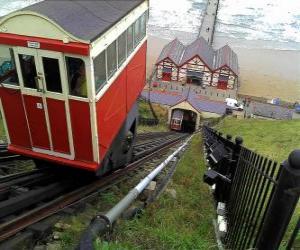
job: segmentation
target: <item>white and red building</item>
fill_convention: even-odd
[[[156,63],[156,76],[158,80],[167,81],[172,81],[190,84],[190,83],[202,86],[210,86],[224,90],[230,89],[232,90],[237,89],[238,83],[238,59],[236,53],[227,45],[215,51],[201,36],[188,46],[184,46],[177,38],[164,47]]]

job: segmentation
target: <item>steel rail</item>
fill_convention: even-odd
[[[158,155],[161,154],[188,136],[186,135],[175,138],[173,140],[168,142],[161,147],[157,147],[154,151],[147,155],[139,159],[134,162],[129,164],[124,168],[116,171],[110,175],[102,177],[94,182],[85,186],[68,193],[59,197],[54,200],[34,209],[19,216],[10,221],[0,224],[0,242],[14,235],[18,232],[29,226],[46,218],[56,213],[85,199],[90,195],[96,192],[99,192],[107,186],[114,184],[111,182],[117,181],[121,177],[126,175],[134,170],[136,170],[140,167],[146,162]]]

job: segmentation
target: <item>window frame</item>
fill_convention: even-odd
[[[107,46],[106,51],[106,61],[107,61],[106,65],[107,77],[107,81],[111,79],[114,74],[118,71],[118,66],[117,49],[117,39],[115,40]],[[109,69],[108,65],[109,67],[108,61],[109,63],[108,52],[109,49],[113,44],[115,44],[115,59],[114,57],[115,61],[115,66],[109,73]]]
[[[66,95],[68,98],[69,99],[81,101],[88,102],[92,92],[92,91],[89,90],[94,87],[94,83],[93,82],[90,74],[91,72],[87,70],[89,67],[90,63],[89,58],[90,60],[90,57],[82,56],[74,54],[64,53],[63,54],[63,61],[65,69],[65,74],[67,87],[67,91]],[[78,96],[70,94],[69,83],[67,68],[67,64],[65,58],[66,57],[72,57],[77,59],[81,59],[85,64],[86,77],[87,83],[87,97]]]
[[[106,49],[102,51],[94,58],[92,58],[93,64],[93,74],[94,84],[95,94],[97,95],[102,88],[107,84],[109,79],[108,79],[107,62],[107,53]],[[105,80],[101,85],[100,84],[98,88],[96,85],[95,72],[95,59],[102,54],[102,52],[104,56],[105,72]]]
[[[117,59],[118,69],[124,64],[128,57],[127,54],[127,28],[119,37],[118,35],[117,42]],[[119,58],[120,59],[119,57],[120,55],[119,51],[120,53],[119,48],[119,42],[120,38],[122,35],[126,35],[124,36],[125,38],[125,54],[123,59],[120,64]]]
[[[15,68],[15,73],[17,77],[17,81],[19,81],[15,83],[1,82],[0,83],[1,85],[9,88],[18,89],[21,87],[21,84],[19,72],[17,64],[17,62],[15,50],[13,46],[6,45],[4,44],[0,44],[0,47],[7,48],[9,50],[12,61],[13,60]],[[12,51],[12,56],[11,54]]]

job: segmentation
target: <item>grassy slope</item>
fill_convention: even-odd
[[[203,173],[206,168],[203,161],[201,149],[201,140],[199,134],[193,138],[192,144],[182,158],[178,166],[172,182],[168,188],[172,188],[176,190],[177,195],[176,199],[171,198],[169,194],[165,192],[157,201],[146,209],[144,215],[139,219],[128,221],[124,221],[116,227],[116,234],[113,238],[113,241],[109,243],[97,241],[96,245],[96,249],[216,249],[212,221],[214,217],[214,213],[211,196],[207,185],[203,183],[202,179]]]
[[[232,118],[227,118],[220,123],[216,128],[220,131],[226,134],[230,134],[234,136],[238,135],[243,137],[245,146],[257,152],[262,155],[268,156],[273,159],[279,162],[286,160],[290,152],[297,148],[300,149],[300,121],[295,120],[291,121],[281,121],[259,120],[239,120]],[[290,234],[295,227],[296,222],[300,215],[300,201],[290,223],[288,231],[283,244],[286,244],[285,240],[288,239]],[[297,240],[295,245],[300,248],[300,234],[298,234]]]
[[[157,126],[149,126],[139,125],[138,128],[138,132],[142,133],[143,132],[147,132],[164,131],[168,131],[167,120],[168,113],[167,109],[157,104],[152,104],[153,108],[155,111],[156,115],[157,115],[160,122],[159,123]],[[141,100],[138,102],[139,106],[139,114],[141,117],[148,118],[153,118],[153,116],[149,106],[148,102]]]
[[[5,132],[3,123],[2,118],[0,113],[0,140],[5,140],[6,136],[5,138]]]
[[[281,121],[259,120],[239,120],[232,118],[227,118],[221,122],[216,128],[222,132],[226,134],[230,134],[234,136],[238,135],[243,137],[244,141],[244,145],[253,150],[263,155],[267,156],[280,162],[286,159],[291,151],[297,148],[300,148],[300,121],[295,120],[291,121]]]

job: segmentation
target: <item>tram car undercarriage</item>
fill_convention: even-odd
[[[86,170],[102,175],[127,163],[131,158],[136,132],[138,111],[136,101],[145,84],[147,40],[146,29],[149,5],[148,0],[64,1],[45,0],[0,18],[0,108],[8,141],[8,151],[36,159],[37,163],[48,162]]]

